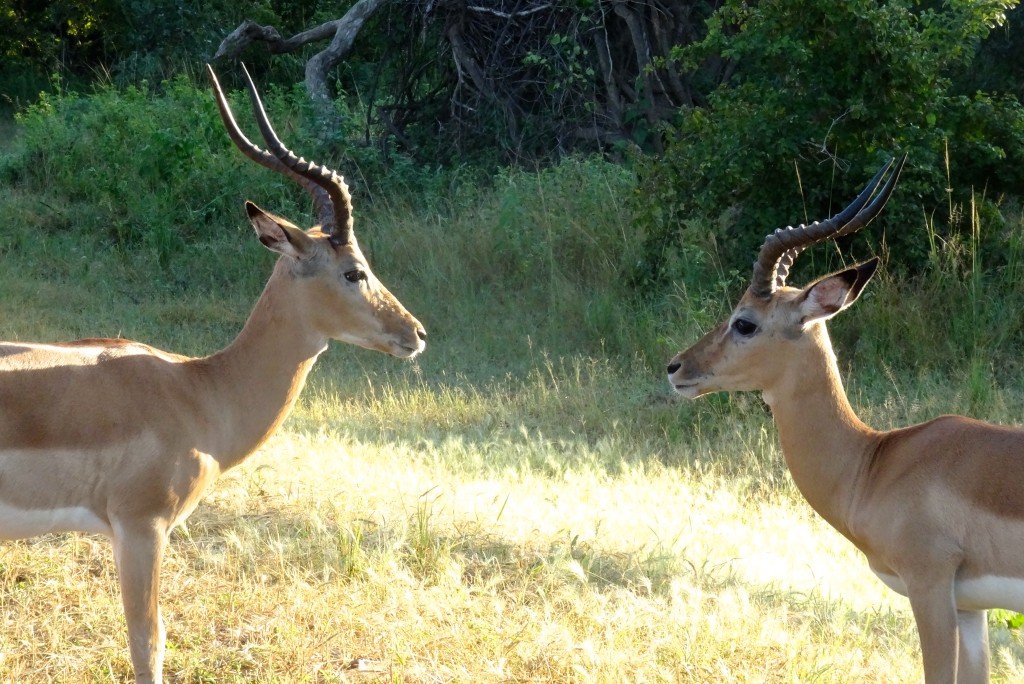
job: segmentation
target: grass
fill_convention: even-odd
[[[891,682],[920,680],[916,634],[907,604],[877,582],[853,548],[811,513],[787,478],[768,417],[754,396],[714,397],[699,403],[680,403],[640,361],[518,351],[522,375],[469,368],[430,369],[430,354],[457,360],[459,343],[435,338],[420,364],[403,364],[339,345],[327,352],[287,427],[249,463],[223,477],[172,543],[162,576],[170,682]],[[106,542],[86,535],[61,535],[1,546],[0,682],[128,682],[130,669],[112,559]],[[186,308],[167,293],[135,298],[116,288],[102,300],[71,295],[77,314],[51,310],[58,327],[71,317],[103,334],[116,316],[172,340],[205,317],[218,318],[217,334],[240,321],[245,304],[202,297]],[[852,395],[876,425],[894,412],[914,420],[959,400],[948,379],[926,378],[882,392],[852,382]],[[1,316],[7,335],[47,306],[52,281],[19,279],[27,298]],[[996,627],[996,672],[1011,682],[1024,657],[1018,633]],[[32,271],[31,265],[7,258],[5,272]],[[1018,403],[1008,390],[994,389],[1010,411]]]
[[[867,576],[863,563],[791,494],[751,497],[750,484],[688,468],[669,468],[650,457],[614,474],[593,465],[561,469],[557,475],[527,465],[535,457],[558,463],[563,445],[513,434],[493,439],[489,452],[506,467],[493,475],[443,463],[463,452],[456,439],[435,449],[400,442],[370,443],[333,434],[285,431],[251,463],[224,477],[173,543],[163,572],[171,681],[367,681],[380,682],[487,681],[812,681],[901,681],[916,675],[912,619]],[[10,587],[3,597],[2,674],[8,681],[123,681],[129,673],[116,586],[107,544],[83,535],[66,535],[5,545],[0,560]],[[609,443],[580,451],[597,463],[621,446]]]
[[[669,393],[661,366],[727,311],[731,276],[678,284],[670,292],[638,297],[629,277],[637,258],[628,209],[633,180],[617,166],[573,159],[554,170],[506,173],[485,190],[457,186],[422,206],[395,193],[357,204],[357,231],[377,273],[430,331],[427,352],[412,364],[336,344],[319,361],[299,405],[282,430],[250,461],[222,478],[172,541],[163,569],[162,605],[168,634],[167,676],[170,682],[758,682],[901,682],[921,680],[916,631],[907,603],[876,580],[854,548],[812,513],[788,478],[768,413],[755,395],[714,396],[689,404]],[[235,212],[200,212],[201,198],[162,197],[157,207],[192,206],[182,214],[140,209],[148,189],[119,209],[61,189],[66,170],[39,147],[6,159],[0,203],[8,223],[0,233],[0,339],[60,340],[89,335],[125,336],[183,353],[206,354],[224,345],[239,330],[273,263]],[[953,411],[1008,423],[1021,422],[1020,328],[1004,312],[1020,310],[1016,262],[971,269],[980,240],[934,241],[932,270],[910,279],[882,273],[859,303],[832,326],[852,401],[868,422],[883,429]],[[74,533],[0,544],[0,682],[129,682],[125,629],[109,545],[100,538]],[[248,198],[284,213],[300,212],[278,185],[219,180],[219,172],[187,180],[227,205]],[[1020,681],[1024,672],[1021,635],[993,616],[994,681]],[[180,241],[146,238],[146,221],[159,221],[166,237],[187,221]],[[242,163],[219,148],[204,150],[214,170]],[[45,176],[35,180],[23,160],[41,156]],[[153,117],[173,115],[173,102],[162,102]],[[1021,232],[1019,216],[1007,228],[1008,241]],[[964,336],[970,324],[993,334]],[[107,172],[100,148],[94,173]]]

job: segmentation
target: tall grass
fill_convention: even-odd
[[[854,312],[837,321],[838,341],[850,351],[846,358],[852,374],[867,383],[871,392],[887,395],[884,411],[899,424],[946,412],[966,414],[999,422],[1020,423],[1024,368],[1020,360],[1021,343],[1024,338],[1024,283],[1021,257],[1024,217],[1017,209],[1009,209],[1002,225],[987,225],[971,206],[961,208],[965,221],[963,231],[946,240],[939,240],[930,220],[915,229],[929,246],[927,266],[919,273],[906,277],[883,272]],[[890,400],[904,406],[894,413]],[[986,251],[985,245],[994,246],[997,252]]]
[[[468,186],[454,174],[421,185],[448,188],[427,198],[381,181],[368,192],[356,186],[356,232],[377,274],[427,326],[427,352],[413,364],[337,344],[323,356],[286,428],[249,463],[225,476],[173,540],[163,574],[171,682],[895,682],[921,679],[916,634],[907,604],[877,582],[851,546],[810,512],[787,476],[767,411],[755,395],[714,396],[693,404],[678,401],[663,382],[663,363],[728,311],[736,274],[719,266],[661,293],[637,290],[637,244],[626,200],[636,187],[628,171],[594,159],[574,159],[540,172],[506,171],[484,186]],[[58,98],[22,117],[20,140],[1,161],[0,207],[8,220],[0,235],[0,338],[51,340],[100,335],[132,337],[183,353],[206,354],[226,344],[241,326],[274,261],[244,226],[240,204],[247,198],[302,223],[306,200],[282,180],[244,160],[223,137],[208,97],[181,82],[156,94],[138,91]],[[832,327],[854,404],[869,422],[883,428],[953,410],[1020,423],[1019,216],[1010,213],[991,242],[980,216],[960,240],[932,241],[928,270],[908,279],[884,272]],[[127,681],[130,669],[109,547],[89,535],[60,535],[0,545],[0,682]],[[994,621],[996,676],[1013,682],[1024,670],[1019,634]],[[333,158],[339,150],[301,145],[301,112],[272,96],[270,113],[298,153]],[[984,251],[992,241],[1005,245],[997,260]],[[935,235],[926,221],[904,229]]]

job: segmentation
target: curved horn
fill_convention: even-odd
[[[243,65],[244,74],[257,123],[270,151],[263,150],[250,141],[240,130],[212,67],[207,65],[214,89],[221,116],[230,138],[245,155],[263,166],[283,174],[299,184],[312,196],[319,221],[323,230],[330,233],[330,240],[336,244],[345,244],[350,240],[352,227],[351,199],[347,186],[341,177],[332,170],[296,156],[281,142],[272,128],[250,75]]]
[[[768,297],[784,284],[794,261],[802,251],[813,244],[853,233],[862,228],[880,213],[892,192],[906,160],[905,154],[898,162],[892,159],[881,168],[853,202],[841,212],[824,221],[777,230],[766,237],[753,268],[753,275],[750,288],[758,297]],[[892,171],[884,185],[879,189],[882,180],[891,169]]]

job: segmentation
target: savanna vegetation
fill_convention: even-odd
[[[744,286],[763,234],[777,226],[824,217],[852,197],[885,157],[909,151],[909,167],[884,215],[855,238],[807,252],[791,281],[802,282],[851,259],[881,254],[885,265],[856,306],[831,324],[851,400],[868,423],[883,429],[953,411],[1005,423],[1024,423],[1024,287],[1022,11],[1012,2],[592,2],[559,5],[499,3],[383,3],[333,76],[330,126],[301,81],[312,47],[272,56],[257,43],[246,51],[277,129],[299,154],[342,168],[355,194],[356,230],[376,272],[430,332],[427,351],[409,364],[336,343],[321,357],[298,408],[280,433],[248,464],[226,476],[173,539],[163,574],[170,682],[903,682],[921,679],[916,631],[908,605],[878,582],[849,544],[813,515],[788,479],[768,413],[756,395],[713,396],[688,404],[675,398],[664,379],[664,362],[724,316]],[[243,159],[224,134],[202,70],[225,35],[247,18],[292,34],[345,13],[332,3],[67,2],[0,6],[0,94],[6,109],[0,153],[0,339],[52,341],[88,336],[126,337],[194,356],[220,349],[240,329],[274,262],[243,220],[245,198],[302,223],[311,215],[306,197],[285,181]],[[57,535],[0,545],[0,682],[126,682],[131,671],[109,545],[89,535]],[[1024,681],[1024,646],[1015,615],[991,612],[995,681]],[[238,63],[226,58],[213,66],[237,85]],[[235,109],[248,127],[242,92],[234,92]]]

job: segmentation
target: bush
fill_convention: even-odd
[[[787,224],[824,218],[842,208],[888,157],[907,152],[910,158],[900,186],[885,212],[884,223],[900,227],[885,238],[895,260],[917,269],[927,260],[927,244],[907,227],[921,224],[922,205],[929,214],[963,202],[947,195],[945,188],[986,189],[989,202],[1022,187],[1024,155],[1024,110],[1012,95],[956,92],[955,77],[967,70],[980,42],[1013,2],[956,2],[921,6],[908,0],[833,2],[829,0],[772,1],[753,4],[730,0],[713,17],[706,40],[676,55],[691,66],[710,59],[724,59],[736,68],[732,79],[709,96],[708,107],[685,109],[663,159],[643,165],[640,214],[651,232],[642,274],[657,281],[681,276],[672,267],[699,237],[686,234],[694,218],[719,223],[714,245],[726,264],[747,264],[766,233]]]
[[[296,152],[343,170],[354,192],[360,244],[385,281],[412,310],[430,312],[424,319],[433,339],[461,339],[461,348],[493,360],[507,354],[507,344],[529,345],[557,355],[603,350],[629,357],[646,353],[660,366],[664,349],[655,349],[653,325],[640,309],[629,277],[643,242],[633,231],[629,197],[635,189],[635,176],[625,168],[596,158],[574,158],[542,171],[507,170],[481,184],[473,169],[440,172],[407,164],[386,174],[375,149],[354,147],[344,135],[317,142],[307,132],[304,94],[270,87],[264,99],[277,130]],[[46,97],[19,117],[21,133],[15,150],[0,160],[0,181],[15,185],[22,195],[37,197],[41,218],[26,219],[36,226],[52,225],[70,238],[111,250],[130,263],[123,277],[138,278],[142,298],[153,286],[176,293],[183,287],[257,290],[268,272],[251,261],[266,255],[238,236],[248,231],[241,204],[247,198],[300,224],[308,223],[309,200],[296,184],[245,159],[227,138],[210,92],[182,77],[155,87],[104,88],[89,96],[66,93]],[[242,129],[256,134],[244,93],[234,92],[233,107]],[[347,152],[344,166],[334,163],[331,152]],[[25,242],[11,239],[1,249],[21,249]]]
[[[0,178],[31,193],[47,196],[50,205],[62,208],[62,224],[95,237],[126,253],[153,253],[162,271],[188,271],[186,246],[227,237],[229,227],[246,225],[241,202],[247,198],[302,225],[310,225],[310,202],[305,192],[290,180],[245,159],[228,139],[209,87],[194,85],[186,75],[155,86],[102,87],[89,97],[70,92],[46,95],[18,116],[21,132],[15,148],[0,161]],[[354,192],[362,191],[360,163],[373,168],[373,150],[363,151],[341,169],[331,153],[349,147],[344,139],[317,141],[308,131],[309,114],[306,96],[297,87],[292,92],[267,87],[263,98],[275,127],[296,153],[325,163],[348,176]],[[240,126],[258,141],[247,96],[237,91],[228,94]],[[412,172],[395,175],[393,181],[406,191],[410,185],[432,187],[430,182]],[[385,182],[373,186],[383,196],[391,194]]]

